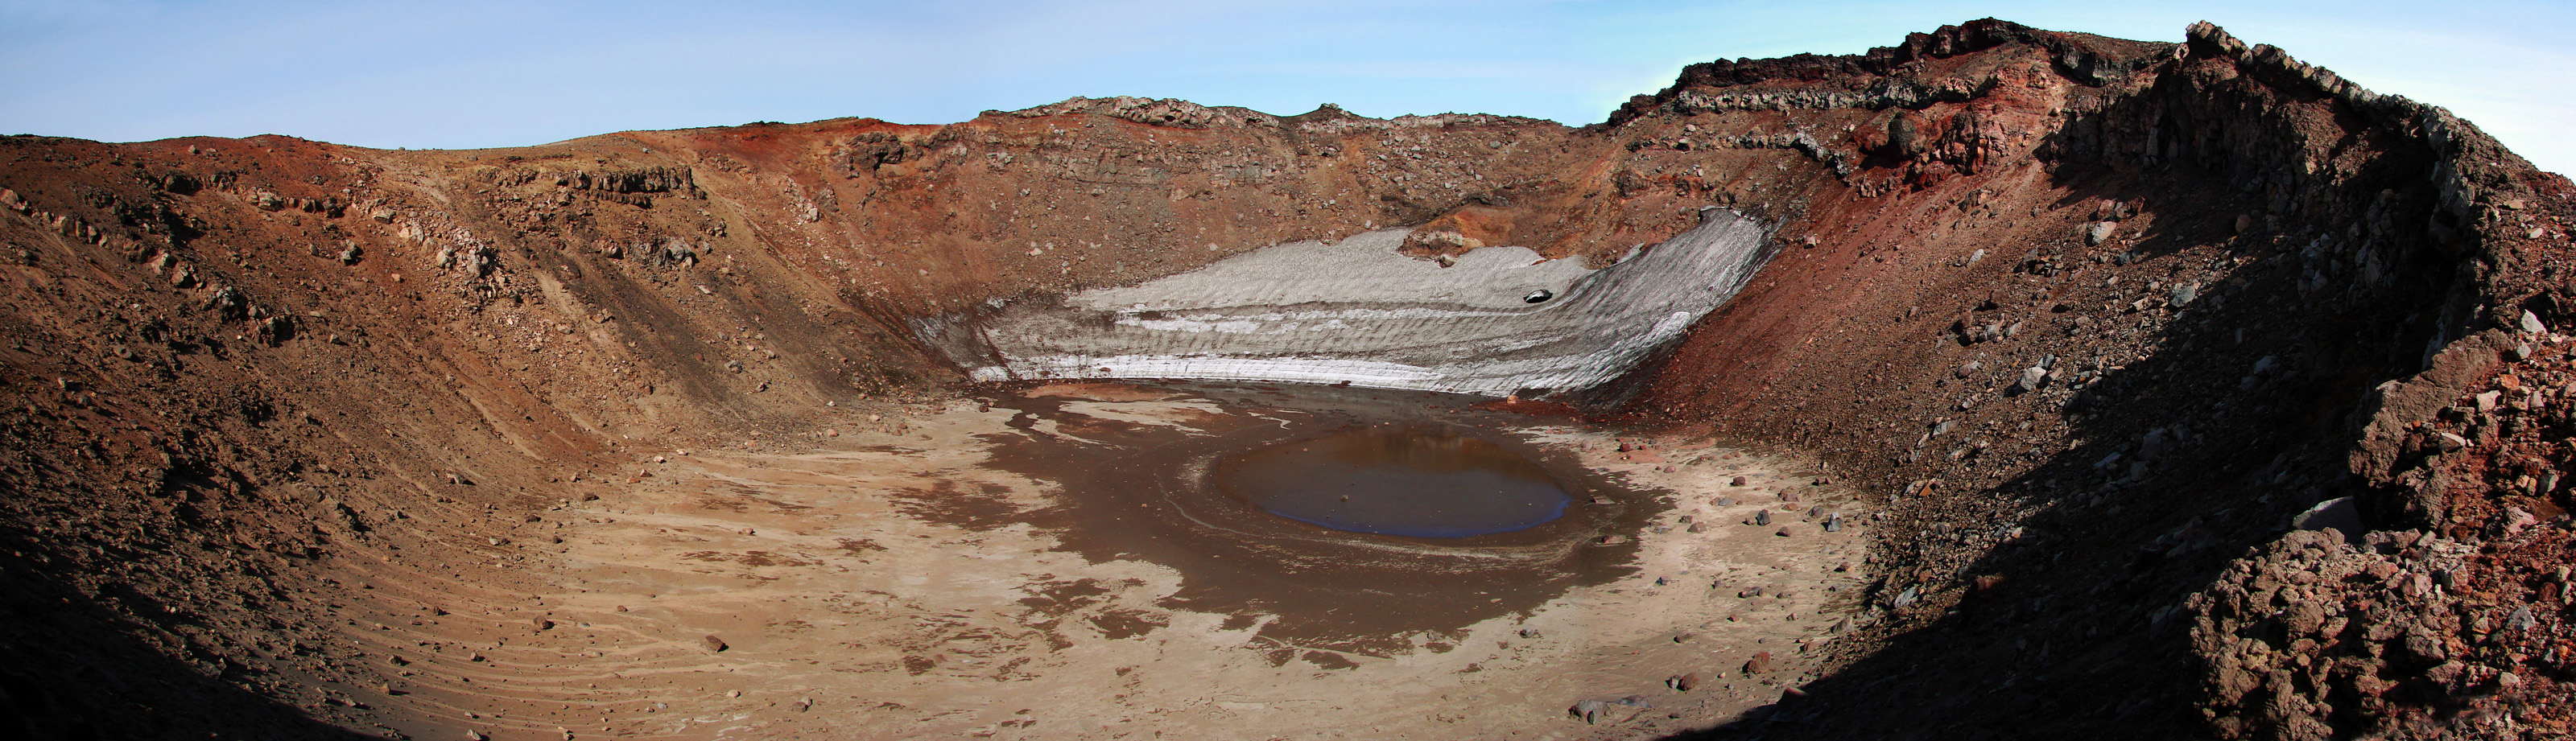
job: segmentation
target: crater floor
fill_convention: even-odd
[[[1811,461],[1690,441],[1626,441],[1613,429],[1468,409],[1464,397],[1391,391],[1086,383],[1038,386],[1016,396],[956,402],[903,419],[853,419],[810,452],[672,451],[643,466],[619,495],[575,504],[550,561],[530,567],[555,587],[513,608],[433,617],[428,646],[383,646],[415,672],[457,679],[423,683],[421,730],[473,726],[502,739],[564,730],[716,739],[790,723],[801,736],[1066,738],[1487,737],[1564,732],[1576,702],[1642,696],[1651,709],[1611,704],[1618,716],[1692,708],[1689,718],[1712,718],[1771,701],[1855,607],[1862,514],[1840,488],[1817,485]],[[1191,523],[1172,490],[1111,491],[1136,479],[1091,475],[1165,455],[1182,470],[1205,445],[1389,420],[1479,428],[1574,472],[1582,499],[1553,531],[1480,546],[1330,531],[1285,519],[1245,536],[1240,522]],[[1824,533],[1821,511],[1841,512],[1850,526]],[[1679,693],[1666,680],[1693,672],[1700,687]],[[1747,660],[1767,651],[1767,672],[1745,674]],[[1041,469],[1087,459],[1112,464]]]

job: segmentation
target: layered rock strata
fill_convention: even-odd
[[[1290,382],[1533,397],[1559,392],[1580,393],[1627,372],[1734,294],[1759,268],[1769,234],[1760,222],[1711,208],[1707,224],[1637,252],[1601,270],[1587,270],[1571,259],[1548,260],[1525,248],[1488,247],[1434,260],[1398,253],[1405,230],[1374,231],[1329,244],[1304,242],[1276,246],[1136,286],[1085,290],[1052,306],[1023,304],[917,323],[920,335],[981,381],[1081,378],[1161,378]]]

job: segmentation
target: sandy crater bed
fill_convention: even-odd
[[[1623,446],[1616,430],[1468,410],[1457,396],[1346,390],[1320,401],[1278,389],[1197,390],[1136,385],[1044,386],[986,403],[959,402],[906,419],[855,419],[802,453],[673,451],[641,464],[631,482],[598,501],[579,502],[552,560],[531,572],[557,589],[524,598],[525,611],[445,617],[452,641],[406,646],[430,726],[474,726],[496,738],[604,737],[1401,738],[1635,736],[1680,729],[1675,713],[1702,723],[1776,700],[1856,603],[1863,513],[1842,489],[1819,485],[1808,461],[1683,441]],[[1613,515],[1565,535],[1567,561],[1601,561],[1568,578],[1492,580],[1471,585],[1490,602],[1414,612],[1400,620],[1362,618],[1371,584],[1353,584],[1347,604],[1313,591],[1292,606],[1212,597],[1189,581],[1262,571],[1266,563],[1229,564],[1230,573],[1155,553],[1189,545],[1119,547],[1118,516],[1070,505],[1066,498],[1107,496],[1001,464],[1034,444],[1115,459],[1112,440],[1191,440],[1259,426],[1318,429],[1388,414],[1485,427],[1623,487]],[[1618,705],[1594,727],[1567,713],[1577,701],[1642,696],[1651,709]],[[1667,679],[1696,671],[1703,685],[1686,693],[1668,688]],[[1844,513],[1841,532],[1822,532],[1818,509]],[[1748,658],[1769,653],[1769,671],[1747,676]],[[1767,526],[1746,524],[1763,508],[1776,519]]]

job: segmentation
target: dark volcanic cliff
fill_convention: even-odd
[[[519,597],[564,502],[611,492],[644,449],[803,440],[825,415],[963,393],[964,380],[921,345],[908,321],[987,302],[1144,281],[1280,242],[1415,226],[1416,245],[1509,244],[1603,264],[1695,225],[1701,206],[1727,206],[1774,223],[1774,258],[1750,287],[1646,368],[1582,398],[1601,417],[1814,451],[1884,503],[1866,596],[1832,671],[1746,718],[1644,719],[1626,732],[1895,738],[2520,736],[2564,727],[2576,645],[2566,615],[2568,340],[2571,189],[2439,108],[2371,92],[2203,24],[2176,45],[2042,31],[1988,19],[1861,55],[1708,62],[1585,128],[1488,115],[1362,119],[1329,107],[1295,117],[1140,99],[1077,100],[937,127],[854,120],[618,134],[508,151],[386,152],[274,137],[111,144],[21,136],[0,140],[0,340],[0,431],[0,686],[31,736],[336,735],[439,711],[392,693],[390,653],[442,598],[503,605]],[[2345,541],[2291,528],[2302,510],[2346,496],[2371,533]]]

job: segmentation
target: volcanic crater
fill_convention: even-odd
[[[1937,29],[1864,54],[1705,62],[1587,127],[1485,114],[1365,119],[1328,105],[1293,117],[1169,100],[1082,98],[940,126],[858,119],[611,134],[522,149],[389,152],[272,136],[111,144],[35,136],[0,137],[0,403],[0,730],[28,738],[1159,737],[2546,738],[2576,722],[2569,462],[2574,190],[2438,107],[2374,92],[2203,22],[2172,44],[2047,31],[1990,19]]]

